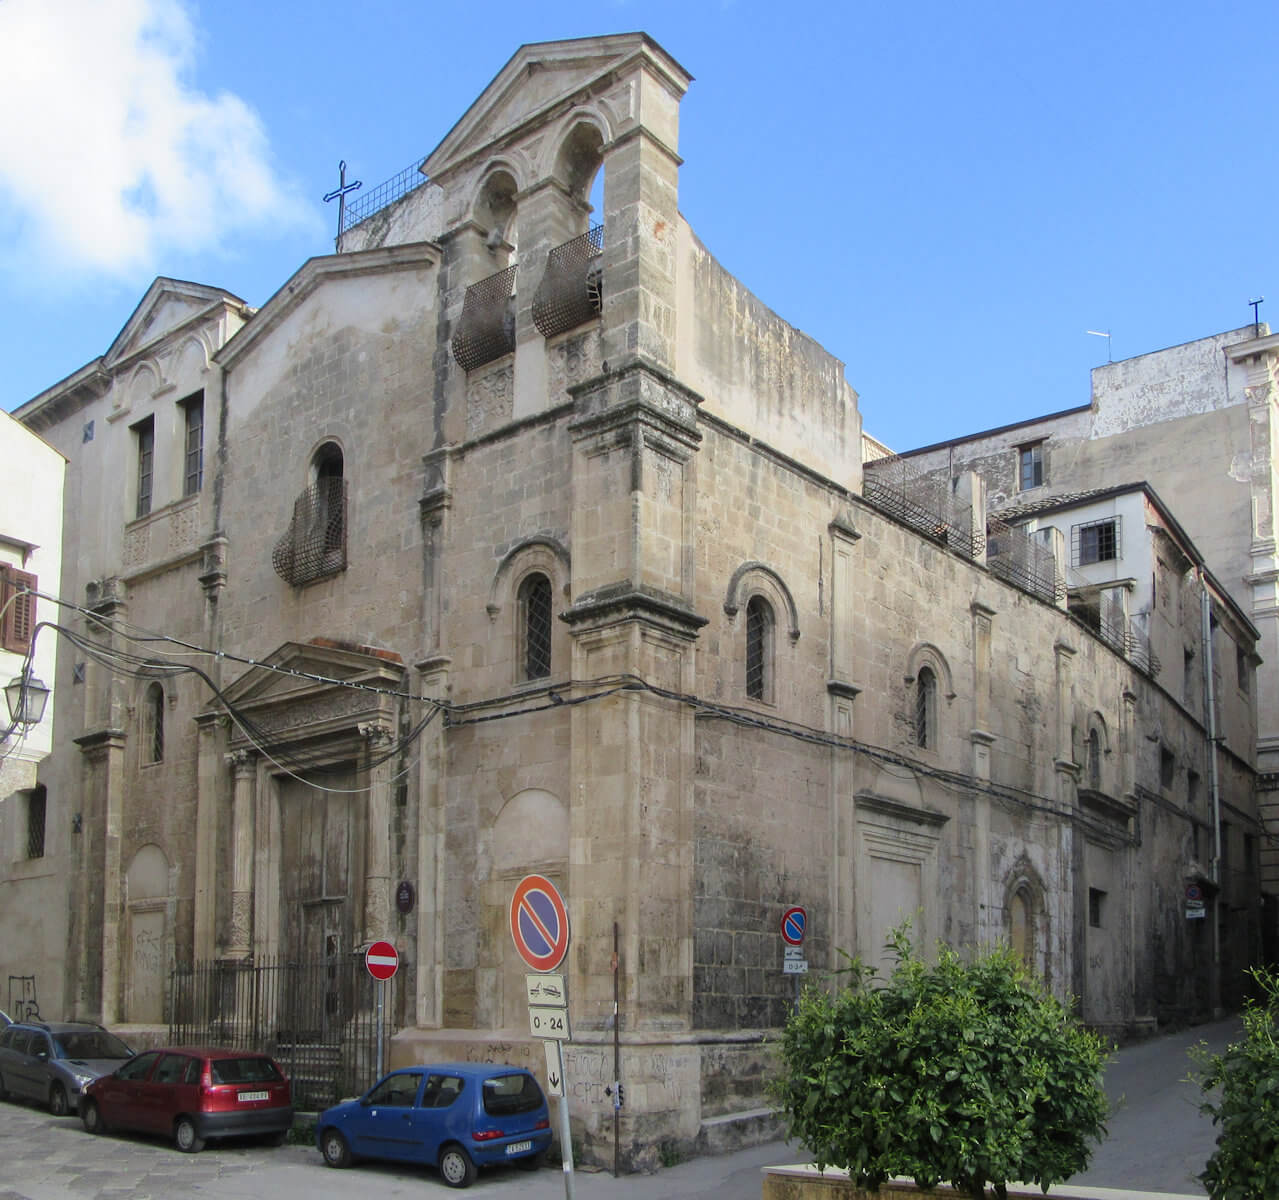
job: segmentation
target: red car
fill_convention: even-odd
[[[101,1076],[84,1089],[79,1111],[86,1131],[99,1134],[115,1129],[171,1136],[180,1151],[197,1153],[209,1138],[244,1135],[265,1135],[278,1145],[294,1123],[290,1083],[276,1062],[266,1055],[234,1050],[177,1048],[146,1051],[134,1057],[110,1075]]]

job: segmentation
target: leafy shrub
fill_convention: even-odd
[[[1085,1168],[1093,1150],[1088,1141],[1104,1137],[1108,1107],[1099,1080],[1107,1056],[1098,1037],[1076,1024],[1062,1005],[1028,975],[1016,954],[1007,946],[982,953],[969,963],[944,947],[935,966],[918,959],[905,925],[889,936],[897,963],[886,983],[857,959],[850,960],[849,985],[830,992],[809,986],[782,1034],[782,1071],[770,1090],[789,1126],[789,1136],[804,1142],[820,1168],[831,1165],[847,1168],[853,1180],[874,1191],[891,1175],[908,1176],[926,1188],[946,1181],[972,1197],[984,1197],[987,1181],[1002,1198],[1008,1181],[1034,1182],[1045,1188]]]
[[[1212,1055],[1204,1045],[1192,1053],[1203,1070],[1198,1081],[1206,1095],[1220,1087],[1220,1101],[1207,1098],[1199,1107],[1221,1126],[1214,1151],[1200,1177],[1212,1200],[1272,1200],[1279,1195],[1279,976],[1261,967],[1249,972],[1259,986],[1260,998],[1246,999],[1243,1014],[1244,1040],[1229,1045],[1221,1055]]]

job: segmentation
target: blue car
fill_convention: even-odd
[[[390,1073],[359,1099],[336,1105],[321,1113],[316,1128],[317,1145],[329,1167],[345,1167],[361,1157],[436,1165],[446,1185],[466,1188],[476,1179],[477,1167],[510,1162],[532,1170],[540,1165],[552,1140],[547,1102],[536,1079],[525,1069],[490,1063],[445,1063],[409,1067]]]

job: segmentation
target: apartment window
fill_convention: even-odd
[[[1072,565],[1079,566],[1100,562],[1117,560],[1120,556],[1120,518],[1115,517],[1072,526]]]
[[[758,595],[752,597],[748,603],[746,613],[746,694],[753,699],[767,701],[771,690],[771,665],[774,619],[772,608],[764,598]]]
[[[1200,785],[1201,780],[1199,774],[1193,770],[1187,770],[1187,804],[1189,809],[1193,811],[1199,800]]]
[[[1246,695],[1250,693],[1250,674],[1251,670],[1250,655],[1244,646],[1236,645],[1236,665],[1238,685],[1239,689]]]
[[[1106,894],[1102,889],[1089,888],[1088,894],[1089,916],[1089,926],[1095,928],[1102,928]]]
[[[1164,747],[1160,747],[1160,786],[1164,789],[1172,788],[1175,776],[1176,760],[1173,752]]]
[[[27,793],[26,823],[27,827],[26,846],[26,858],[31,859],[43,858],[45,854],[47,796],[45,785],[38,785]]]
[[[136,518],[141,518],[151,513],[153,493],[154,459],[154,418],[148,418],[134,427],[137,458],[137,487]]]
[[[914,726],[915,742],[918,747],[926,749],[935,747],[936,739],[935,719],[936,715],[936,677],[931,667],[923,666],[919,670],[916,678],[914,700]]]
[[[1018,447],[1020,490],[1024,491],[1041,486],[1045,482],[1044,471],[1043,442],[1038,442]]]
[[[145,697],[145,717],[144,744],[147,763],[158,763],[164,760],[164,742],[165,738],[164,725],[165,694],[160,684],[154,682],[148,686]]]
[[[548,677],[551,672],[552,590],[550,581],[546,575],[538,573],[529,575],[521,584],[518,595],[518,609],[522,642],[523,677],[528,680]]]
[[[37,576],[6,564],[0,564],[0,648],[15,653],[24,655],[29,651],[36,624],[36,600]]]
[[[190,396],[181,403],[184,415],[184,471],[183,496],[190,496],[198,493],[202,488],[204,419],[203,392]]]

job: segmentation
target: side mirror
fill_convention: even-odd
[[[49,1050],[45,1046],[35,1052],[36,1059],[43,1062],[49,1060]]]

